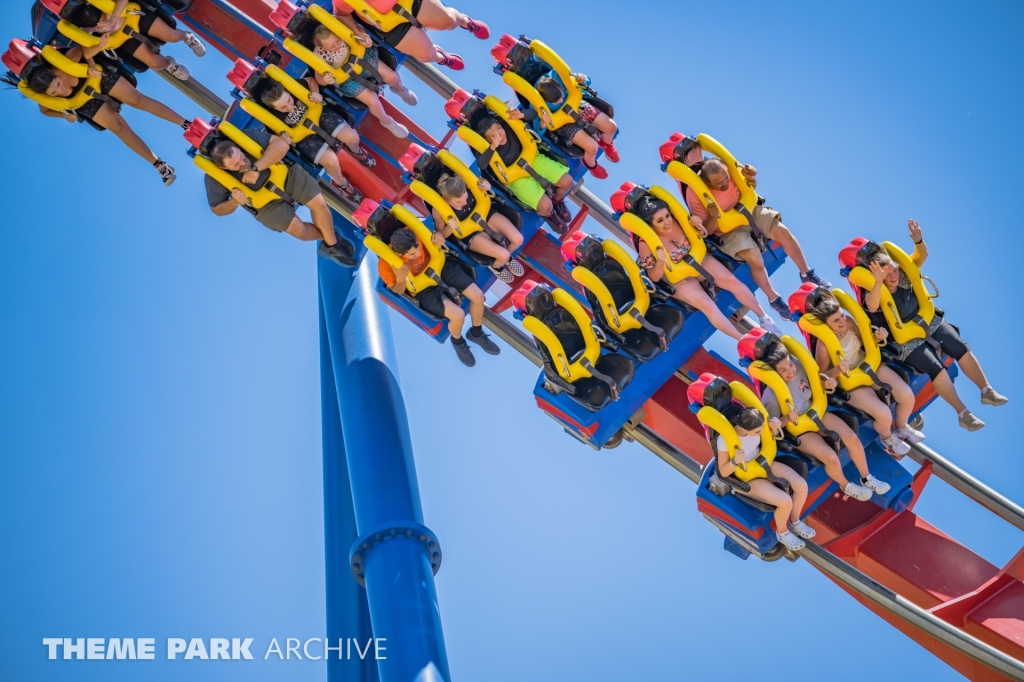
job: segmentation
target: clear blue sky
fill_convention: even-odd
[[[179,129],[130,110],[129,122],[179,171],[170,190],[110,135],[37,115],[32,104],[6,91],[0,112],[6,142],[1,177],[8,190],[0,259],[0,681],[325,680],[322,662],[48,662],[42,637],[155,637],[161,654],[166,637],[253,637],[258,660],[271,638],[324,636],[324,609],[317,311],[314,246],[272,234],[243,214],[219,219],[211,215]],[[465,0],[461,8],[489,22],[495,35],[524,33],[549,43],[616,105],[622,159],[606,181],[587,181],[604,198],[623,180],[663,184],[655,149],[673,130],[710,133],[759,170],[759,190],[782,214],[821,273],[837,281],[836,252],[855,235],[906,242],[906,218],[920,219],[932,251],[926,270],[942,288],[941,304],[977,353],[993,382],[1012,402],[1000,409],[980,407],[973,389],[962,394],[989,426],[974,435],[957,428],[951,408],[938,404],[927,412],[928,443],[1015,500],[1024,500],[1024,476],[1018,462],[1024,395],[1014,380],[1020,356],[1019,249],[1023,10],[1018,3],[642,3]],[[806,564],[742,562],[721,550],[722,536],[695,512],[694,486],[640,446],[596,453],[572,440],[533,405],[534,368],[509,349],[468,371],[454,356],[393,315],[425,515],[446,553],[437,584],[451,670],[456,681],[756,679],[764,680],[959,679],[953,671],[866,610]],[[1022,535],[939,482],[932,483],[916,509],[924,518],[1000,565],[1022,546]],[[461,32],[436,37],[470,62],[458,83],[508,94],[491,70],[490,45]],[[229,62],[214,51],[199,62],[181,45],[168,48],[211,88],[226,95]],[[408,76],[422,101],[413,114],[430,132],[443,133],[441,100]],[[3,2],[0,17],[5,36],[28,35],[28,2]],[[146,74],[140,85],[190,117],[201,113],[156,76]],[[788,606],[755,616],[748,584],[780,594]],[[438,396],[457,396],[448,422],[429,409]],[[735,656],[736,638],[753,639],[764,655]],[[797,272],[789,266],[774,278],[781,291],[797,287]],[[791,670],[772,651],[788,647],[799,653]]]

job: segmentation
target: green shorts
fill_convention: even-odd
[[[509,189],[518,200],[530,208],[535,209],[544,195],[544,189],[540,183],[532,177],[518,179],[509,185]],[[552,159],[541,154],[537,154],[532,165],[533,169],[543,178],[554,184],[560,180],[569,170],[566,166]]]

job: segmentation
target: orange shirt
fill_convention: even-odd
[[[720,211],[724,213],[736,206],[740,199],[740,190],[730,176],[728,188],[723,191],[711,189],[711,193]],[[708,215],[707,210],[701,202],[696,193],[693,189],[687,186],[686,191],[686,200],[687,206],[691,214],[696,216],[705,221]]]
[[[403,255],[401,258],[409,268],[410,274],[417,275],[423,272],[426,268],[429,261],[429,257],[422,243],[417,239],[418,250],[411,257]],[[397,280],[394,269],[384,259],[378,259],[378,271],[381,278],[389,288],[395,286]]]

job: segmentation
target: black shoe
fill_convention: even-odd
[[[491,341],[488,334],[482,332],[478,335],[474,334],[473,330],[471,329],[466,336],[468,340],[480,346],[487,354],[494,355],[500,354],[500,349],[495,343]]]
[[[556,234],[561,235],[565,234],[568,228],[568,224],[560,219],[554,213],[544,218],[547,223]]]
[[[564,200],[558,201],[552,200],[553,212],[555,216],[557,216],[560,221],[567,224],[571,221],[572,216]]]
[[[770,302],[770,307],[778,313],[781,318],[787,321],[792,321],[792,314],[788,306],[780,296]]]
[[[802,274],[800,277],[802,283],[813,283],[817,286],[828,288],[831,288],[831,283],[817,275],[813,269],[809,269],[806,273]]]
[[[475,366],[476,362],[472,352],[464,338],[457,340],[453,337],[451,338],[452,344],[459,359],[465,366],[470,367]]]
[[[329,246],[322,241],[318,249],[318,254],[322,257],[333,261],[344,267],[353,267],[357,265],[359,261],[354,257],[354,247],[347,239],[338,238],[337,243],[333,246]]]

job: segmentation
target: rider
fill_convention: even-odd
[[[87,86],[87,80],[99,78],[97,94],[73,111],[52,109],[42,104],[38,105],[42,114],[49,117],[62,118],[73,123],[81,119],[87,119],[112,132],[134,152],[148,161],[157,169],[165,185],[169,186],[176,178],[173,168],[155,154],[128,124],[119,112],[121,104],[147,112],[187,130],[190,125],[188,121],[165,105],[140,93],[129,81],[121,76],[112,62],[101,71],[93,59],[99,48],[86,49],[77,45],[63,52],[70,66],[88,66],[84,77],[74,76],[42,58],[23,77],[30,91],[53,98],[73,98]]]
[[[354,204],[359,204],[362,200],[361,192],[347,180],[342,172],[337,155],[333,153],[326,141],[315,135],[310,135],[296,144],[296,151],[308,162],[323,167],[331,179],[332,184]],[[267,78],[262,87],[256,86],[259,102],[291,128],[303,120],[309,108],[302,102],[297,101],[279,81]],[[358,132],[329,107],[325,107],[320,116],[319,126],[345,145],[352,156],[365,166],[372,169],[376,162],[361,145]],[[310,89],[309,101],[316,103],[323,102],[314,78],[308,78],[304,80]]]
[[[406,276],[421,274],[429,264],[426,250],[413,231],[403,226],[394,231],[389,240],[390,248],[403,260],[403,265],[396,269],[382,258],[378,260],[378,272],[385,285],[395,294],[400,295],[406,292]],[[447,258],[439,274],[444,284],[457,290],[470,301],[471,330],[466,334],[470,340],[481,346],[486,353],[497,356],[501,350],[482,329],[485,301],[484,294],[475,283],[469,268],[452,258]],[[461,307],[443,295],[440,286],[431,286],[416,295],[416,301],[423,310],[436,316],[447,318],[453,346],[460,361],[465,365],[471,367],[475,365],[475,358],[462,333],[466,315]]]
[[[407,10],[412,19],[397,22],[391,21],[392,28],[378,31],[386,44],[424,63],[436,63],[455,70],[462,70],[466,63],[459,55],[446,52],[432,42],[424,30],[452,30],[456,28],[464,28],[480,39],[487,39],[490,35],[488,25],[472,19],[467,15],[445,6],[438,0],[415,0],[406,8],[401,8],[403,12]],[[351,29],[364,45],[369,46],[371,39],[363,24],[363,17],[369,15],[365,7],[370,4],[368,0],[361,0],[349,3],[344,0],[333,0],[333,13],[343,23]],[[394,12],[383,13],[392,19]],[[404,3],[395,2],[395,8]]]
[[[582,120],[593,125],[601,135],[596,140],[577,123],[568,123],[553,132],[566,142],[579,147],[584,151],[583,162],[595,178],[604,179],[608,177],[607,170],[598,164],[596,158],[599,149],[604,149],[609,162],[617,163],[620,157],[613,143],[617,125],[613,119],[593,105],[584,100],[579,103],[579,115]],[[538,80],[535,86],[538,92],[552,110],[562,104],[566,97],[565,88],[556,72],[552,70]],[[586,74],[573,74],[576,81],[582,85],[587,85],[590,81]]]
[[[959,335],[958,329],[946,321],[942,315],[936,314],[929,325],[928,338],[912,339],[902,345],[890,341],[888,345],[898,360],[904,361],[916,371],[928,375],[939,395],[957,411],[960,426],[970,431],[976,431],[984,426],[984,422],[973,415],[961,401],[938,352],[951,356],[969,379],[981,389],[981,403],[988,405],[999,406],[1009,401],[990,385],[976,357]],[[875,326],[887,328],[891,337],[892,333],[881,305],[882,287],[890,294],[901,321],[911,320],[919,313],[919,302],[909,277],[897,265],[882,246],[875,245],[867,254],[858,254],[858,261],[871,272],[875,280],[874,287],[864,295],[863,304]],[[915,248],[911,258],[914,264],[919,267],[927,260],[928,252],[919,223],[911,218],[907,223]]]
[[[771,464],[772,475],[787,482],[793,490],[791,495],[780,489],[767,478],[753,478],[746,481],[750,488],[744,495],[775,507],[775,522],[777,539],[789,549],[796,551],[806,546],[801,538],[812,539],[817,533],[800,519],[808,491],[807,483],[794,469],[775,459]],[[730,459],[730,451],[723,435],[719,434],[716,443],[718,471],[723,477],[737,473],[737,464],[745,464],[757,460],[761,446],[761,432],[764,426],[764,416],[755,406],[741,409],[731,410],[725,415],[739,437],[740,449],[734,459]],[[776,416],[769,419],[769,427],[776,432],[782,428],[781,422]]]
[[[839,457],[834,449],[827,444],[820,432],[810,431],[800,434],[797,450],[814,458],[823,464],[829,476],[836,481],[846,495],[862,501],[869,500],[873,492],[883,494],[889,490],[889,484],[874,477],[867,466],[864,448],[857,435],[845,422],[834,414],[827,411],[819,417],[825,427],[838,435],[847,450],[861,477],[860,485],[846,478]],[[793,399],[792,411],[784,412],[772,387],[765,387],[761,399],[770,416],[779,418],[783,426],[789,423],[798,421],[811,405],[813,396],[809,378],[802,364],[795,359],[780,341],[769,345],[763,361],[776,372],[786,384]],[[824,390],[833,390],[837,382],[831,376],[813,377],[813,381],[821,381]]]
[[[660,281],[665,275],[665,262],[670,258],[673,264],[681,262],[690,249],[690,242],[665,202],[649,195],[640,198],[632,211],[654,229],[663,244],[669,246],[670,250],[658,249],[654,256],[645,241],[640,240],[638,246],[638,263],[653,281]],[[702,265],[714,279],[715,285],[732,293],[741,304],[747,307],[758,316],[760,326],[766,330],[777,335],[782,335],[773,319],[762,309],[752,291],[727,268],[713,257],[704,257]],[[674,284],[673,298],[692,306],[702,312],[717,329],[737,340],[741,339],[743,335],[720,310],[696,278],[690,277]]]
[[[798,241],[781,222],[781,214],[774,209],[758,204],[752,211],[756,226],[744,225],[721,235],[721,250],[730,257],[746,262],[749,266],[755,282],[768,297],[772,308],[778,312],[783,319],[791,320],[791,313],[781,295],[772,287],[759,247],[752,234],[752,229],[758,229],[767,239],[777,241],[786,253],[799,268],[801,281],[827,287],[832,285],[818,276],[808,265]],[[714,202],[705,207],[692,187],[687,186],[685,196],[693,224],[699,224],[711,235],[719,235],[718,222],[722,212],[730,210],[739,202],[741,192],[731,177],[725,164],[717,158],[709,158],[703,162],[699,173],[714,197]],[[742,167],[742,174],[752,186],[756,186],[756,169],[748,164]]]
[[[500,279],[507,283],[524,274],[523,266],[510,255],[523,244],[523,236],[506,215],[501,214],[502,207],[496,202],[492,202],[489,215],[485,216],[486,226],[484,230],[470,234],[463,243],[470,250],[495,259],[491,268]],[[442,174],[437,184],[439,194],[454,211],[453,224],[446,223],[436,209],[431,209],[435,230],[432,240],[439,246],[452,236],[460,221],[470,216],[475,206],[464,179],[457,175]],[[478,180],[478,188],[484,192],[490,191],[490,183],[482,178]],[[507,248],[501,245],[499,241],[507,241]]]
[[[351,78],[335,87],[342,96],[354,98],[365,104],[372,115],[379,120],[382,126],[398,138],[406,138],[409,134],[407,127],[393,119],[384,109],[378,94]],[[322,58],[331,68],[337,68],[344,64],[350,53],[350,47],[326,25],[318,24],[312,32],[312,48],[315,55]],[[371,67],[377,70],[386,85],[409,105],[415,105],[418,101],[416,95],[403,84],[398,74],[384,63],[380,62],[377,47],[370,45],[366,50],[363,60]],[[316,73],[316,81],[322,85],[336,85],[336,80],[331,73]]]
[[[351,242],[336,235],[331,214],[317,183],[309,173],[297,165],[291,165],[282,189],[297,204],[305,205],[310,211],[313,223],[303,222],[296,214],[294,204],[282,198],[271,202],[257,210],[251,207],[245,193],[236,187],[230,190],[210,175],[205,176],[205,187],[211,211],[218,216],[227,216],[241,206],[251,213],[264,226],[276,232],[285,232],[302,241],[323,240],[318,250],[322,255],[346,266],[354,266],[359,262],[353,257],[354,249]],[[232,140],[221,140],[211,148],[210,157],[214,164],[227,172],[251,190],[259,190],[265,186],[270,176],[270,166],[283,161],[291,146],[288,134],[272,135],[264,129],[253,127],[241,131],[264,149],[262,156],[255,158],[247,154]]]
[[[872,425],[884,446],[895,456],[901,457],[910,451],[908,443],[918,443],[924,440],[924,434],[911,427],[907,422],[915,406],[916,396],[900,375],[887,366],[881,363],[876,370],[877,377],[888,386],[896,406],[894,420],[890,408],[881,400],[871,386],[860,386],[848,391],[850,396],[848,403],[853,407],[868,414],[872,419]],[[835,379],[841,374],[849,374],[850,370],[859,367],[865,360],[864,344],[857,323],[844,312],[835,296],[826,288],[820,287],[807,297],[806,313],[810,313],[817,324],[825,324],[836,336],[843,350],[844,360],[836,364],[824,342],[815,344],[814,357],[820,369],[826,376]],[[888,331],[882,327],[875,329],[875,340],[884,341],[888,336]]]
[[[120,59],[132,58],[155,70],[165,70],[174,77],[183,80],[189,79],[189,71],[185,66],[177,63],[174,58],[160,54],[159,47],[165,43],[184,42],[198,58],[205,55],[207,47],[191,32],[186,32],[168,24],[155,12],[142,8],[138,25],[138,33],[127,39],[114,50]],[[108,14],[86,1],[70,3],[66,0],[45,0],[44,4],[66,22],[88,33],[99,36],[103,47],[107,45],[106,41],[123,29],[125,21],[124,12],[129,0],[118,0],[112,14]]]

